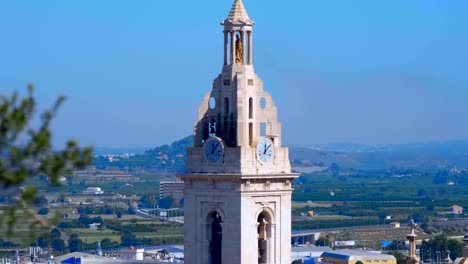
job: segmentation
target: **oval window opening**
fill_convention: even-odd
[[[261,109],[265,109],[266,107],[266,100],[263,96],[260,100],[260,107]]]
[[[216,101],[214,97],[211,97],[209,101],[209,107],[210,109],[214,109],[216,106]]]

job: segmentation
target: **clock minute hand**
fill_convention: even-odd
[[[215,154],[214,153],[216,149],[219,145],[219,143],[218,143],[214,146],[213,147],[211,153],[211,154]]]

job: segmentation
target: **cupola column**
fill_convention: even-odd
[[[243,65],[247,64],[245,62],[245,52],[246,48],[245,50],[246,45],[245,43],[246,37],[246,33],[243,29],[241,32],[242,54],[242,58],[241,59],[242,65]]]
[[[252,36],[252,31],[247,31],[248,39],[248,65],[252,65],[253,61],[251,60],[253,59],[252,52],[252,43],[253,45]]]
[[[227,65],[228,63],[228,32],[226,31],[224,31],[224,65]]]
[[[231,51],[230,64],[233,65],[235,64],[235,56],[236,58],[235,52],[236,48],[235,47],[235,31],[230,31],[231,45]]]

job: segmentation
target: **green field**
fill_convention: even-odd
[[[92,230],[88,228],[73,228],[69,229],[62,229],[63,232],[67,234],[71,234],[73,233],[77,234],[82,241],[86,243],[94,243],[99,241],[99,242],[106,238],[108,238],[112,241],[120,242],[120,240],[121,236],[116,232],[111,230]]]
[[[464,217],[464,215],[455,215],[447,213],[452,205],[457,205],[468,208],[468,183],[463,181],[465,176],[445,174],[439,172],[417,171],[413,170],[409,173],[396,176],[388,171],[378,170],[347,170],[339,173],[323,172],[319,173],[303,174],[295,181],[292,206],[293,216],[304,216],[294,218],[293,228],[301,229],[322,228],[345,226],[370,225],[382,225],[394,221],[405,223],[411,218],[419,222],[436,220],[442,218]],[[309,210],[314,212],[314,217],[308,217]],[[347,220],[344,216],[353,218]],[[454,183],[449,185],[448,181]],[[388,215],[392,219],[387,219]]]

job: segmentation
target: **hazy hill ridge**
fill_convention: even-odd
[[[377,168],[382,169],[396,167],[434,169],[441,168],[450,169],[456,167],[460,169],[468,169],[468,140],[402,144],[376,145],[355,144],[343,143],[308,147],[304,146],[290,146],[290,159],[294,166],[314,166],[329,167],[334,163],[343,168],[366,169],[372,169]],[[193,136],[189,136],[180,140],[150,149],[141,154],[129,155],[122,155],[110,159],[108,156],[102,155],[96,158],[96,166],[110,166],[127,167],[131,169],[142,167],[148,170],[182,172],[184,167],[186,155],[186,148],[193,145]]]

